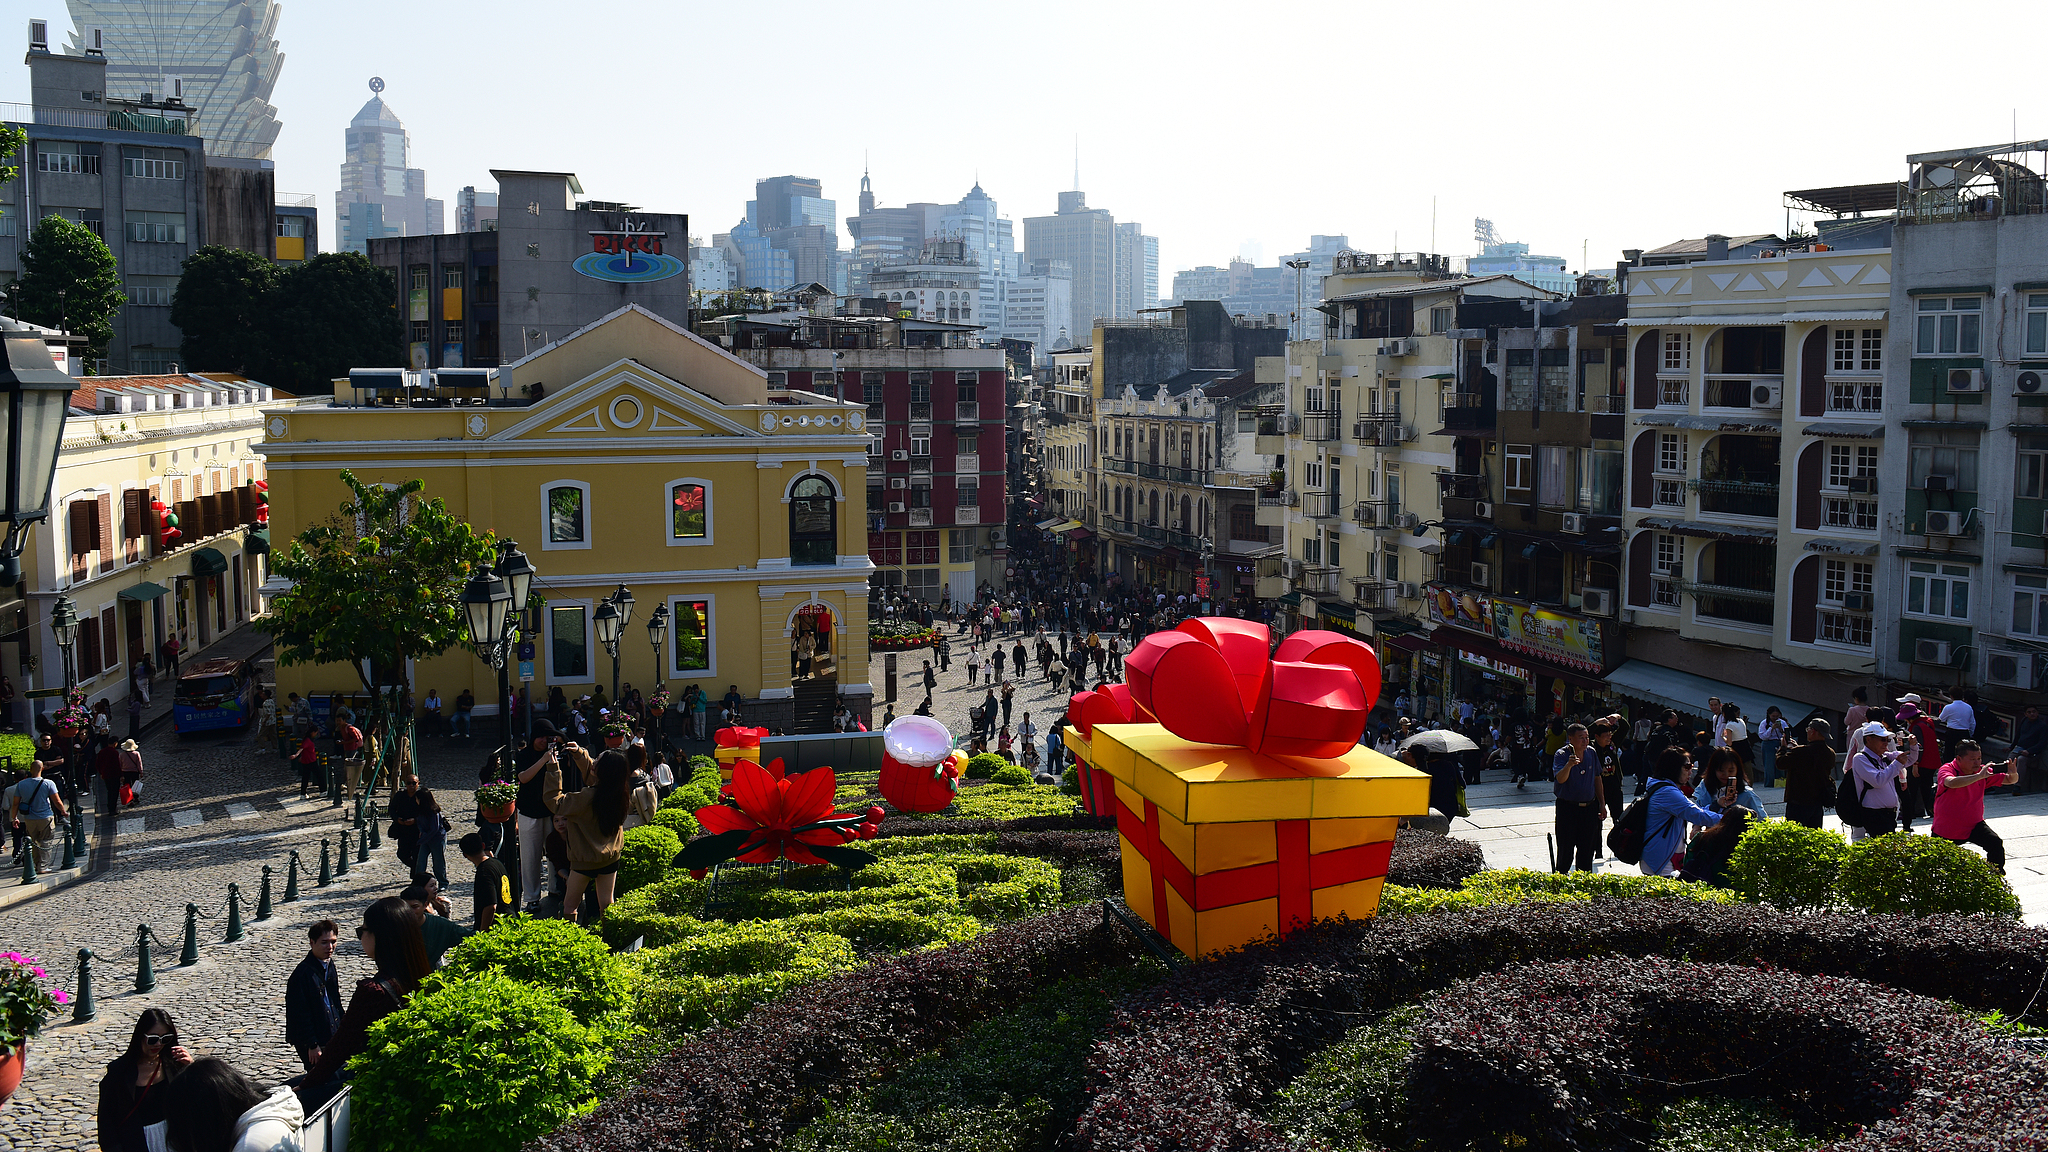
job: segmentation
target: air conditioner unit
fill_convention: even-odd
[[[1473,562],[1469,565],[1468,582],[1478,587],[1490,587],[1491,577],[1490,564],[1481,562]]]
[[[1492,502],[1480,500],[1474,502],[1473,511],[1475,518],[1486,520],[1491,520],[1494,515],[1494,506]]]
[[[1582,591],[1582,609],[1587,615],[1613,616],[1615,611],[1615,590],[1605,588],[1585,587]]]
[[[1353,518],[1355,522],[1366,525],[1375,525],[1378,519],[1377,508],[1370,503],[1360,502],[1353,507]]]
[[[1943,666],[1949,665],[1951,661],[1951,644],[1947,641],[1927,639],[1922,638],[1915,641],[1915,663]]]
[[[904,513],[906,510],[906,503],[899,501],[893,501],[888,504],[888,509],[890,513]]]
[[[1925,534],[1931,536],[1960,536],[1964,534],[1964,514],[1952,511],[1928,510],[1925,514]]]
[[[1003,534],[1001,529],[991,529],[989,533],[989,542],[993,545],[998,545],[1002,543],[1003,539]]]
[[[1872,611],[1874,607],[1874,595],[1869,593],[1845,593],[1842,602],[1842,606],[1846,611],[1865,612]]]
[[[1396,587],[1396,595],[1398,599],[1409,600],[1419,599],[1420,594],[1418,584],[1411,582],[1397,582]]]
[[[1932,473],[1926,477],[1924,486],[1926,491],[1933,492],[1947,492],[1952,490],[1953,486],[1952,478],[1946,474]]]
[[[1980,679],[1983,684],[2032,690],[2036,683],[2036,654],[2010,651],[1986,651],[1983,655],[1983,667]]]
[[[1416,341],[1408,338],[1390,339],[1383,344],[1381,350],[1384,355],[1391,357],[1405,357],[1414,355],[1416,351]]]
[[[901,462],[908,461],[910,453],[906,450],[891,450],[890,457],[891,460]]]
[[[1758,382],[1751,385],[1750,396],[1750,407],[1758,409],[1782,409],[1782,384]]]
[[[48,44],[47,23],[43,20],[30,20],[29,25],[29,46],[31,51],[48,51]]]
[[[1302,561],[1292,558],[1286,558],[1283,562],[1283,576],[1291,581],[1300,577],[1303,565]]]
[[[1973,393],[1985,391],[1985,374],[1982,368],[1952,368],[1947,371],[1946,391],[1953,393]]]
[[[1585,531],[1585,515],[1578,513],[1563,513],[1561,519],[1561,532],[1582,535]]]
[[[2033,396],[2048,393],[2048,374],[2038,370],[2026,370],[2018,373],[2015,379],[2015,392],[2019,395]]]
[[[1397,518],[1398,526],[1405,529],[1414,529],[1419,523],[1419,516],[1414,513],[1402,513]]]
[[[1852,477],[1847,482],[1847,491],[1852,494],[1875,494],[1878,490],[1878,479],[1872,475],[1862,477]]]
[[[900,490],[907,488],[907,478],[901,477],[891,477],[890,482],[890,488]]]

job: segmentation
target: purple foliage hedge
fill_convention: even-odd
[[[1485,861],[1481,846],[1475,842],[1445,835],[1408,828],[1397,829],[1386,883],[1417,888],[1458,889],[1466,878],[1485,869]]]
[[[1111,1152],[1207,1152],[1289,1148],[1290,1142],[1257,1119],[1268,1097],[1297,1072],[1304,1058],[1345,1035],[1364,1015],[1422,998],[1456,982],[1528,963],[1598,956],[1617,985],[1645,964],[1617,958],[1662,956],[1850,978],[2014,1015],[2030,1010],[2033,1024],[2048,1018],[2048,997],[2034,1001],[2048,967],[2048,933],[1992,917],[1934,916],[1920,919],[1840,913],[1791,918],[1767,907],[1646,900],[1601,900],[1582,904],[1522,904],[1330,925],[1198,966],[1126,1003],[1091,1059],[1095,1093],[1076,1126],[1076,1147]],[[2039,1064],[2027,1074],[2036,1094],[2043,1090]]]

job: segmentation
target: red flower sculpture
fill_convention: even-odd
[[[1356,744],[1379,690],[1382,674],[1371,648],[1341,633],[1311,629],[1290,635],[1268,659],[1270,631],[1262,624],[1230,618],[1188,620],[1175,630],[1146,637],[1124,661],[1131,703],[1182,738],[1205,743],[1242,746],[1264,755],[1322,759],[1340,755]]]
[[[782,857],[806,865],[835,864],[857,869],[875,861],[874,854],[843,846],[853,839],[872,839],[883,813],[878,807],[858,816],[831,812],[837,781],[829,766],[790,776],[771,771],[750,760],[735,763],[733,780],[721,802],[695,810],[695,818],[710,835],[693,840],[674,858],[675,866],[697,870],[734,858],[743,863],[767,863]]]

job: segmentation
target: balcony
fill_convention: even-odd
[[[1344,580],[1341,570],[1337,568],[1310,565],[1304,567],[1297,585],[1302,592],[1327,596],[1342,596]]]
[[[1110,457],[1103,460],[1103,464],[1106,471],[1124,474],[1132,474],[1135,470],[1134,462],[1129,460],[1115,457]]]
[[[1687,486],[1700,495],[1700,511],[1773,520],[1778,516],[1780,485],[1774,482],[1710,479],[1687,481]]]
[[[1312,442],[1332,442],[1341,438],[1343,426],[1340,412],[1335,409],[1308,412],[1301,417],[1301,432],[1303,439]]]
[[[954,472],[961,475],[977,475],[980,471],[980,457],[978,453],[959,453],[954,457]]]
[[[1401,423],[1402,413],[1397,409],[1361,414],[1350,423],[1351,437],[1362,446],[1388,446],[1396,444],[1407,438],[1405,427]]]
[[[190,123],[189,116],[197,113],[191,109],[163,109],[164,115],[115,108],[104,111],[88,109],[38,108],[30,104],[0,103],[0,120],[54,127],[125,131],[182,136],[186,135]]]
[[[908,406],[908,419],[915,421],[922,421],[929,422],[932,418],[932,404],[928,401],[923,402],[911,402]]]
[[[1769,628],[1774,623],[1775,594],[1771,592],[1731,586],[1710,584],[1681,584],[1682,590],[1694,597],[1697,615],[1704,617]]]
[[[974,505],[956,507],[954,513],[953,524],[960,526],[975,526],[981,523],[980,508]]]
[[[1208,473],[1204,470],[1166,464],[1140,462],[1135,465],[1137,475],[1148,478],[1188,484],[1207,484]]]
[[[1333,493],[1321,492],[1305,492],[1300,494],[1300,504],[1304,517],[1318,520],[1338,518],[1339,506]]]
[[[933,523],[933,509],[927,508],[912,508],[908,510],[908,526],[913,527],[930,527]]]
[[[1783,375],[1710,375],[1704,379],[1702,408],[1755,410],[1761,415],[1776,416],[1782,407]],[[1775,394],[1781,402],[1774,405],[1767,401]]]
[[[1271,527],[1284,527],[1288,521],[1289,510],[1299,503],[1298,494],[1288,490],[1275,491],[1261,490],[1258,495],[1255,513],[1255,524]]]
[[[1110,516],[1105,516],[1101,519],[1104,531],[1126,536],[1133,536],[1133,526],[1131,520]]]
[[[910,473],[914,476],[922,475],[928,477],[932,474],[932,462],[930,456],[913,456],[910,461]]]
[[[958,401],[955,405],[954,421],[965,423],[979,422],[981,418],[979,401]]]
[[[1173,546],[1187,551],[1200,553],[1205,548],[1202,538],[1178,528],[1169,528],[1167,535],[1167,542]]]
[[[1482,474],[1459,472],[1441,468],[1434,473],[1441,496],[1445,498],[1473,501],[1487,499],[1489,490],[1487,478]]]
[[[1263,455],[1284,455],[1286,451],[1286,437],[1298,432],[1300,427],[1300,418],[1291,414],[1265,413],[1257,418],[1255,435],[1254,452]]]
[[[1135,527],[1136,534],[1139,538],[1149,541],[1163,544],[1167,542],[1168,534],[1166,529],[1151,524],[1140,524]]]

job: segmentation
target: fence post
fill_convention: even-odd
[[[272,866],[265,864],[262,869],[262,877],[259,898],[254,918],[258,923],[272,918]]]
[[[68,871],[77,866],[77,856],[71,835],[70,828],[60,823],[59,828],[63,843],[63,853],[60,863],[60,870]],[[72,812],[77,813],[75,806]]]
[[[334,873],[338,877],[344,877],[348,874],[350,865],[350,840],[348,828],[343,828],[339,835],[339,848],[337,866]]]
[[[332,842],[324,837],[321,842],[321,856],[319,870],[316,882],[316,887],[323,887],[330,886],[332,882],[331,855]]]
[[[240,906],[239,884],[231,882],[228,887],[228,918],[223,943],[237,942],[244,939],[245,935]]]
[[[382,840],[380,828],[380,817],[375,802],[371,801],[368,806],[369,810],[368,820],[369,828],[370,845],[372,849],[382,848]]]
[[[150,946],[150,932],[147,924],[140,924],[138,928],[138,964],[134,990],[139,993],[147,993],[155,987],[156,982],[152,964]]]
[[[370,834],[366,832],[357,832],[356,837],[356,864],[368,864],[370,860]]]
[[[93,1020],[97,1014],[92,989],[92,976],[90,964],[94,954],[88,949],[82,948],[78,950],[78,971],[76,983],[77,988],[72,1019],[74,1023],[84,1023]]]
[[[72,827],[71,832],[75,842],[75,854],[81,862],[89,861],[89,851],[85,835],[81,811],[74,805],[72,816]]]
[[[199,950],[197,940],[196,923],[198,912],[196,904],[188,903],[186,907],[183,945],[178,962],[179,966],[188,966],[196,964],[199,959]]]
[[[21,885],[31,885],[37,882],[38,876],[36,861],[36,846],[33,840],[25,840],[22,845],[23,871]]]
[[[299,882],[300,858],[297,850],[291,850],[289,854],[287,882],[281,902],[296,902],[299,898]]]

